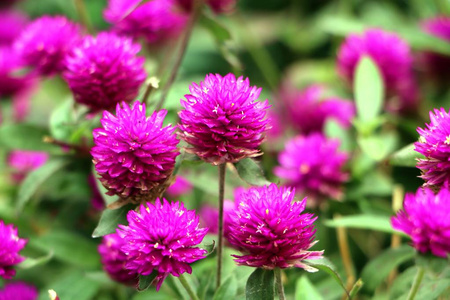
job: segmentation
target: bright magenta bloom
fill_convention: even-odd
[[[314,132],[322,132],[326,121],[330,118],[334,119],[345,127],[349,127],[355,114],[355,108],[354,103],[343,99],[327,97],[324,95],[325,91],[324,87],[317,85],[312,85],[301,91],[296,90],[289,87],[283,87],[280,93],[281,106],[280,113],[280,118],[287,118],[290,124],[298,133],[307,134]]]
[[[178,140],[173,133],[175,128],[171,126],[162,127],[167,111],[163,110],[154,112],[150,117],[146,116],[145,104],[135,102],[131,108],[125,103],[117,104],[116,117],[105,110],[101,122],[104,127],[93,130],[94,146],[91,151],[95,168],[99,175],[102,183],[109,191],[109,195],[118,195],[124,198],[130,197],[138,200],[151,193],[152,189],[165,181],[172,173],[175,163],[175,158],[179,153],[177,148]]]
[[[302,261],[306,259],[321,259],[323,251],[308,251],[316,242],[314,238],[315,231],[313,223],[317,219],[310,213],[302,213],[306,205],[306,198],[301,201],[294,201],[295,189],[280,187],[272,183],[270,186],[254,187],[246,191],[237,194],[235,210],[231,212],[230,231],[228,237],[229,242],[243,253],[243,255],[233,255],[238,265],[242,265],[267,269],[296,267],[303,268],[308,271],[317,271]]]
[[[30,88],[34,81],[34,77],[30,74],[19,74],[24,70],[26,66],[24,62],[17,52],[13,50],[11,46],[0,46],[0,97],[6,97],[15,96],[25,91]]]
[[[286,143],[285,150],[280,153],[278,158],[280,166],[274,168],[274,173],[281,178],[286,179],[286,185],[294,187],[310,197],[314,201],[319,202],[324,199],[330,197],[339,200],[342,196],[342,185],[348,178],[348,174],[343,172],[342,169],[348,158],[348,154],[338,151],[339,141],[334,139],[327,140],[322,134],[315,133],[308,136],[298,136],[290,140]]]
[[[412,65],[413,59],[408,44],[395,34],[377,29],[370,29],[365,31],[362,35],[350,34],[341,46],[338,53],[337,67],[339,74],[352,84],[355,71],[360,59],[365,55],[370,57],[377,65],[382,75],[387,94],[387,106],[389,110],[404,112],[413,111],[417,108],[418,94],[415,81],[412,72]]]
[[[166,277],[170,274],[177,277],[186,272],[190,274],[193,270],[189,264],[201,259],[205,258],[206,250],[197,247],[202,241],[208,229],[204,228],[202,229],[198,228],[199,224],[199,220],[194,210],[187,210],[182,203],[177,202],[173,203],[169,203],[164,198],[161,202],[159,197],[154,204],[147,202],[145,206],[141,204],[139,213],[132,210],[128,212],[127,218],[129,226],[119,225],[117,232],[124,242],[120,249],[127,255],[128,260],[125,266],[131,272],[135,272],[141,275],[149,275],[153,272],[159,273],[155,280],[157,291]]]
[[[431,122],[427,124],[425,129],[419,128],[417,130],[420,135],[419,141],[415,143],[415,150],[425,156],[425,159],[418,159],[417,167],[422,171],[422,178],[426,181],[425,186],[441,186],[450,183],[450,116],[443,107],[440,110],[436,109],[429,114]]]
[[[109,110],[115,107],[120,101],[130,102],[138,95],[139,89],[146,77],[146,73],[143,66],[145,58],[136,55],[141,49],[140,45],[127,38],[118,36],[112,33],[101,33],[96,37],[87,36],[82,42],[66,59],[66,70],[63,75],[69,86],[74,94],[74,98],[76,102],[86,105],[94,112],[102,110]]]
[[[187,151],[195,154],[205,161],[217,165],[228,162],[236,162],[246,157],[251,157],[260,155],[259,147],[263,140],[265,130],[269,129],[266,111],[269,106],[268,101],[261,102],[257,100],[260,94],[261,88],[250,86],[249,79],[241,77],[237,78],[231,73],[224,77],[212,74],[207,75],[200,85],[192,83],[189,88],[191,94],[185,95],[185,100],[180,101],[185,110],[179,111],[180,122],[179,127],[181,131],[180,137],[190,145]]]
[[[27,174],[43,165],[48,159],[48,155],[46,152],[34,151],[30,151],[17,150],[11,151],[8,155],[8,164],[13,170],[13,177],[14,181],[18,182],[22,181]]]
[[[138,283],[138,274],[125,269],[125,265],[127,261],[127,255],[121,250],[121,246],[123,246],[124,242],[117,233],[113,233],[107,235],[103,237],[102,243],[98,247],[98,251],[101,257],[101,261],[104,269],[112,279],[118,282],[123,283],[129,285],[134,285]]]
[[[391,219],[392,226],[397,230],[404,232],[411,237],[413,246],[421,253],[431,252],[433,255],[446,258],[450,251],[450,192],[447,187],[443,187],[436,195],[431,189],[427,188],[419,189],[416,194],[410,193],[406,194],[404,202],[404,209],[398,212],[396,216]]]
[[[8,46],[12,45],[13,41],[21,32],[25,27],[28,22],[28,17],[19,11],[11,10],[0,10],[0,45],[4,46]]]
[[[38,299],[39,294],[37,289],[33,286],[21,281],[14,282],[10,282],[6,283],[4,287],[0,291],[0,300],[34,300]]]
[[[15,269],[13,267],[23,261],[25,258],[19,255],[19,252],[23,249],[27,242],[27,240],[19,238],[17,233],[17,229],[11,224],[6,224],[0,219],[0,277],[6,279],[10,279],[14,277],[16,273]]]
[[[104,16],[107,21],[114,25],[114,29],[120,33],[131,36],[135,38],[145,38],[149,44],[160,43],[176,38],[179,35],[186,24],[188,16],[176,10],[173,0],[154,0],[141,4],[141,1],[131,0],[109,0],[108,5],[104,12]]]
[[[80,26],[70,21],[66,17],[60,16],[43,16],[30,23],[22,32],[15,42],[14,46],[27,64],[36,68],[41,75],[51,75],[55,73],[63,71],[64,67],[64,59],[66,55],[81,39],[81,30]]]

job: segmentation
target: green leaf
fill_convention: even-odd
[[[356,229],[366,229],[384,232],[394,234],[392,233],[404,235],[402,232],[395,231],[391,225],[389,216],[375,215],[370,215],[364,214],[362,215],[356,215],[346,216],[336,219],[331,220],[327,220],[324,222],[326,226],[333,227],[358,228]]]
[[[21,123],[19,124],[5,124],[0,127],[0,147],[12,150],[15,149],[37,151],[56,151],[60,149],[53,145],[44,142],[43,140],[44,136],[48,135],[48,132],[43,128],[28,124]]]
[[[62,157],[58,157],[49,159],[46,163],[39,168],[30,172],[26,177],[22,183],[19,189],[17,199],[16,209],[19,213],[23,209],[24,205],[28,202],[41,185],[51,176],[55,173],[69,164],[70,160],[66,158]]]
[[[295,294],[295,300],[318,300],[323,299],[323,298],[318,291],[305,275],[302,276],[302,277],[298,279],[296,283]]]
[[[70,300],[89,300],[94,299],[94,297],[99,290],[101,286],[99,283],[87,277],[80,271],[74,271],[72,270],[60,278],[55,282],[49,284],[46,290],[52,289],[59,295],[59,299]]]
[[[247,281],[246,288],[246,300],[273,300],[275,291],[274,288],[274,270],[265,270],[258,267],[249,277]]]
[[[358,119],[365,123],[374,121],[381,111],[383,104],[384,92],[383,81],[379,70],[375,63],[368,57],[364,55],[357,65],[354,77],[354,93],[357,111]]]
[[[28,257],[22,262],[18,265],[18,268],[23,269],[28,269],[41,265],[45,264],[50,261],[53,256],[53,252],[52,251],[48,253],[48,254],[38,258],[32,258]]]
[[[210,32],[218,43],[222,43],[226,41],[231,39],[231,35],[227,28],[226,28],[221,24],[212,18],[203,14],[200,19],[200,24]]]
[[[237,281],[234,275],[233,274],[226,279],[220,286],[215,293],[213,297],[213,300],[225,300],[234,299],[236,298],[237,290]]]
[[[376,161],[380,161],[384,159],[393,151],[397,148],[398,139],[397,134],[393,133],[388,133],[384,134],[365,136],[359,136],[357,141],[362,150],[365,154],[371,158]]]
[[[57,229],[49,232],[45,235],[39,236],[29,240],[30,245],[43,251],[49,252],[53,250],[54,257],[61,261],[74,265],[88,269],[94,269],[99,267],[100,261],[97,249],[97,244],[92,240],[68,230]]]
[[[325,272],[329,274],[343,289],[348,296],[348,292],[346,289],[345,285],[335,267],[327,258],[321,258],[323,259],[311,260],[305,260],[305,263],[313,268],[315,268]]]
[[[205,243],[200,245],[200,248],[207,250],[207,252],[206,256],[210,255],[211,254],[212,254],[215,249],[215,242],[213,239],[212,243],[207,244]]]
[[[415,148],[414,142],[404,147],[391,155],[389,160],[390,164],[395,166],[412,167],[416,167],[417,163],[417,159],[421,158],[425,158],[423,155],[418,152],[414,150]]]
[[[431,280],[422,282],[422,283],[416,295],[415,299],[419,300],[422,299],[441,299],[438,297],[443,296],[442,300],[443,299],[449,299],[447,298],[450,294],[450,279],[443,279],[439,279]],[[403,295],[400,299],[406,299],[409,293],[409,292]]]
[[[355,299],[355,298],[360,290],[363,286],[364,284],[362,280],[360,279],[358,279],[353,286],[350,292],[350,298],[348,299]]]
[[[139,291],[143,291],[147,290],[157,276],[158,274],[158,272],[152,272],[151,274],[146,276],[142,275],[139,276],[139,280],[137,290]]]
[[[73,99],[68,99],[60,104],[56,109],[55,108],[50,116],[49,124],[50,126],[50,132],[52,136],[56,139],[60,140],[67,141],[72,134],[75,129],[75,118],[73,110]]]
[[[135,207],[131,204],[129,204],[116,209],[105,209],[102,214],[99,222],[92,235],[93,238],[97,238],[114,232],[118,228],[117,224],[127,224],[127,220],[126,217],[129,211]]]
[[[415,252],[413,248],[407,245],[400,246],[402,247],[392,249],[392,248],[385,251],[380,255],[370,261],[364,268],[361,274],[361,278],[365,284],[365,289],[373,291],[378,287],[389,274],[390,272],[402,263],[406,262],[414,257]]]
[[[254,160],[250,158],[246,158],[234,164],[241,179],[251,185],[258,186],[268,185],[271,183],[264,176],[263,172],[261,168]]]

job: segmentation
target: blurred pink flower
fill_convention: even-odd
[[[9,46],[13,44],[14,39],[18,36],[28,23],[28,17],[19,11],[13,10],[0,10],[0,46]]]
[[[185,178],[183,176],[177,175],[175,178],[174,182],[167,188],[166,192],[168,196],[173,197],[177,197],[182,195],[189,194],[192,190],[193,187],[191,183]]]
[[[12,168],[13,172],[12,176],[14,181],[18,183],[22,181],[29,172],[34,170],[38,168],[46,162],[48,158],[48,154],[45,152],[34,151],[14,150],[9,153],[7,160],[10,167]]]

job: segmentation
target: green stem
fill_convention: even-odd
[[[160,110],[162,107],[169,91],[171,87],[175,80],[184,57],[194,26],[200,15],[204,0],[194,0],[194,8],[190,18],[180,46],[179,50],[173,69],[172,69],[167,82],[164,87],[162,91],[161,97],[156,106],[156,110]]]
[[[277,288],[279,299],[280,300],[284,300],[286,299],[284,291],[284,289],[281,276],[281,270],[280,268],[276,268],[274,269],[275,279],[275,283]]]
[[[415,299],[416,293],[417,295],[418,290],[423,278],[425,271],[423,267],[418,267],[417,273],[410,291],[408,295],[408,296],[407,300],[411,300]]]
[[[89,18],[86,7],[83,0],[74,0],[74,3],[81,23],[85,26],[89,33],[93,33],[93,30],[92,25]]]
[[[224,163],[218,166],[219,170],[219,210],[218,237],[217,260],[217,268],[216,285],[217,290],[221,283],[222,256],[223,248],[223,213],[224,193],[226,164]]]
[[[180,282],[183,286],[189,295],[192,300],[199,300],[198,296],[195,293],[192,288],[189,284],[184,276],[184,274],[181,274],[178,278]]]

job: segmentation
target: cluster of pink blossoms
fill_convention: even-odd
[[[18,253],[26,246],[27,240],[18,237],[17,229],[11,224],[6,224],[0,219],[0,277],[6,279],[10,279],[14,277],[16,273],[14,266],[22,262],[25,258]]]

